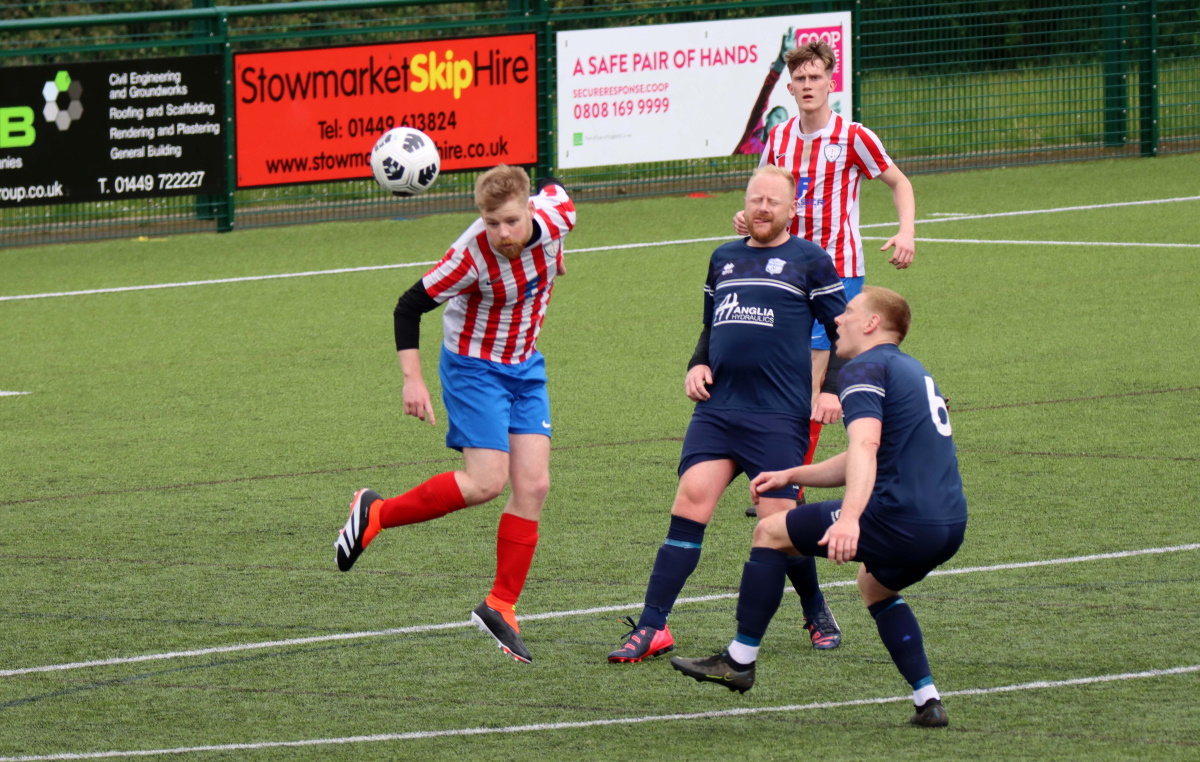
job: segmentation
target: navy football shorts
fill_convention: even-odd
[[[926,577],[932,570],[949,560],[958,550],[964,539],[966,520],[951,525],[932,525],[893,521],[882,522],[869,504],[860,521],[860,533],[855,561],[862,562],[868,571],[883,585],[891,590],[900,591]],[[786,514],[787,530],[793,546],[804,555],[827,557],[827,548],[816,544],[834,522],[842,504],[842,500],[831,500],[797,507]]]
[[[752,479],[763,471],[783,470],[802,464],[808,446],[809,420],[778,414],[728,410],[710,410],[698,404],[685,435],[678,473],[680,477],[691,467],[701,462],[726,459],[735,462],[735,475],[744,472]],[[791,484],[783,489],[763,494],[767,497],[793,499],[798,498],[799,488]]]

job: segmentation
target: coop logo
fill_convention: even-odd
[[[43,115],[46,121],[54,123],[59,131],[66,131],[74,121],[78,121],[82,117],[83,107],[81,100],[82,84],[72,79],[67,71],[59,71],[53,80],[45,83],[42,89],[45,105],[43,109]]]
[[[774,309],[754,306],[741,306],[737,293],[727,294],[721,303],[715,308],[713,326],[732,323],[751,324],[769,327],[774,327]]]

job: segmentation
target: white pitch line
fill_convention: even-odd
[[[929,238],[914,238],[915,242],[957,243],[972,244],[1007,244],[1030,245],[1073,246],[1104,247],[1163,248],[1200,248],[1200,243],[1155,243],[1131,242],[1077,241],[1024,240],[990,239],[951,239]],[[863,241],[889,241],[889,237],[879,236],[862,236]]]
[[[435,265],[438,261],[430,261],[325,270],[168,283],[34,294],[0,296],[0,302],[22,300],[115,293],[185,287],[352,273]],[[970,220],[1023,215],[1029,215],[1191,201],[1200,200],[1200,196],[1189,196],[1161,199],[1066,207],[981,214],[967,214],[945,217],[935,217],[916,220],[917,224],[924,223]],[[566,250],[568,254],[576,253],[610,251],[733,240],[733,235],[701,238],[637,243],[573,249]],[[895,222],[860,225],[863,230],[882,227],[895,227]]]
[[[144,655],[0,670],[0,678],[13,676],[211,655],[225,653],[406,634],[473,627],[470,621],[411,626],[381,630],[344,633],[291,639],[229,645]],[[1082,556],[964,568],[935,570],[928,576],[940,576],[1030,568],[1196,550],[1200,550],[1200,542],[1182,545],[1104,553]],[[642,602],[519,616],[518,621],[535,621],[625,611],[642,607]],[[737,592],[676,599],[677,604],[697,603],[737,598]],[[855,585],[856,580],[844,580],[820,585],[824,589]]]
[[[317,271],[237,277],[207,280],[93,289],[76,291],[4,296],[0,296],[0,301],[7,301],[126,292],[245,282],[339,274],[435,265],[438,261],[432,261],[374,266],[368,266]]]
[[[0,762],[48,762],[52,760],[82,760],[181,754],[374,743],[441,738],[583,729],[595,727],[738,717],[897,703],[911,701],[911,693],[906,695],[792,705],[738,708],[700,712],[608,718],[590,720],[493,727],[480,727],[284,741],[245,743],[136,750],[1,757]],[[947,691],[942,693],[942,697],[965,696],[982,696],[1005,693],[1081,686],[1102,683],[1172,676],[1200,672],[1200,664],[1179,667],[1092,676],[1053,681],[1038,681],[1000,686]]]
[[[0,396],[12,396],[27,395],[31,392],[14,391],[0,391]]]
[[[1200,200],[1200,196],[1187,196],[1170,198],[1124,202],[1120,202],[1041,209],[991,213],[971,214],[951,217],[929,218],[914,221],[918,223],[926,223],[983,219],[1076,211],[1094,210],[1181,202],[1196,201]],[[860,229],[895,226],[896,222],[861,225]]]

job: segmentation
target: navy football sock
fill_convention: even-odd
[[[738,639],[756,646],[761,640],[782,599],[783,584],[787,567],[787,555],[781,551],[756,547],[751,550],[749,559],[744,565],[736,613]]]
[[[674,603],[691,573],[695,570],[700,557],[703,538],[706,525],[689,519],[672,515],[666,540],[658,551],[647,589],[644,608],[638,622],[639,626],[647,626],[656,629],[663,629]]]
[[[825,599],[819,587],[815,559],[810,556],[794,556],[788,558],[787,569],[787,576],[801,599],[801,604],[805,617],[811,620],[823,610],[825,603]]]
[[[930,681],[931,672],[923,645],[923,640],[919,624],[907,603],[898,595],[867,607],[875,620],[880,637],[904,679],[915,689]]]

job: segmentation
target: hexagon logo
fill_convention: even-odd
[[[81,101],[82,89],[81,83],[72,80],[68,72],[64,70],[57,73],[54,80],[46,82],[41,90],[45,103],[43,115],[47,122],[53,122],[60,131],[68,130],[72,122],[80,119],[83,112],[83,106]]]

